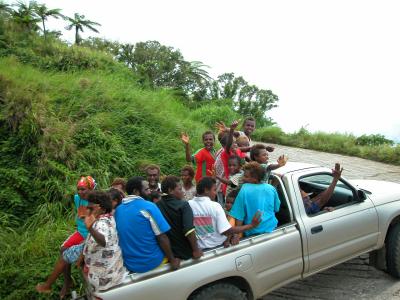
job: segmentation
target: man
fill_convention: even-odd
[[[149,196],[150,192],[149,183],[142,177],[133,177],[127,181],[126,190],[128,195],[117,208],[115,212],[115,217],[119,240],[125,265],[128,270],[134,272],[141,273],[149,271],[161,265],[167,261],[171,264],[171,268],[175,269],[179,268],[180,260],[174,257],[166,232],[170,230],[170,227],[158,208],[154,203],[144,200]]]
[[[150,192],[157,192],[161,193],[161,186],[159,182],[160,174],[160,168],[158,165],[150,164],[145,169],[146,177],[147,175],[147,180],[149,184]]]

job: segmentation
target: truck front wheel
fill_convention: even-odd
[[[190,298],[192,300],[207,300],[211,299],[226,300],[247,300],[246,294],[242,291],[236,286],[232,284],[226,283],[217,283],[217,284],[210,286],[204,288]]]
[[[400,278],[400,223],[396,223],[390,230],[387,236],[386,243],[386,257],[387,271],[392,277]]]

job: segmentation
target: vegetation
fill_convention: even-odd
[[[284,133],[279,127],[274,126],[259,129],[255,132],[254,139],[265,142],[316,150],[326,152],[336,153],[364,158],[386,163],[400,165],[400,145],[394,145],[393,141],[387,139],[383,136],[378,134],[364,135],[357,137],[351,134],[344,134],[336,133],[330,134],[322,132],[310,133],[304,127],[294,133]]]

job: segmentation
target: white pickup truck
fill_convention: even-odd
[[[309,276],[367,252],[373,253],[373,260],[378,267],[384,268],[394,277],[400,278],[400,184],[370,180],[350,180],[340,179],[327,206],[334,207],[333,211],[324,211],[311,215],[306,214],[299,188],[309,193],[317,194],[326,189],[332,181],[332,173],[329,169],[307,164],[291,162],[273,172],[271,180],[276,187],[281,201],[281,207],[277,217],[279,221],[278,227],[271,233],[246,238],[237,245],[227,248],[220,247],[206,252],[201,259],[182,262],[181,268],[171,272],[168,265],[143,274],[130,274],[122,284],[104,292],[93,295],[95,299],[116,299],[120,300],[131,299],[194,299],[256,299],[290,282]]]

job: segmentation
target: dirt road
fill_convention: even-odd
[[[400,280],[396,280],[392,278],[384,272],[378,270],[368,265],[368,255],[365,255],[305,279],[293,283],[277,290],[261,299],[267,300],[296,299],[400,299]],[[277,145],[274,145],[276,150],[270,155],[270,162],[276,161],[277,157],[282,154],[287,154],[290,161],[294,161],[307,162],[332,168],[335,162],[340,162],[344,168],[343,177],[350,179],[373,179],[391,181],[400,183],[400,167],[342,155],[325,153]]]

